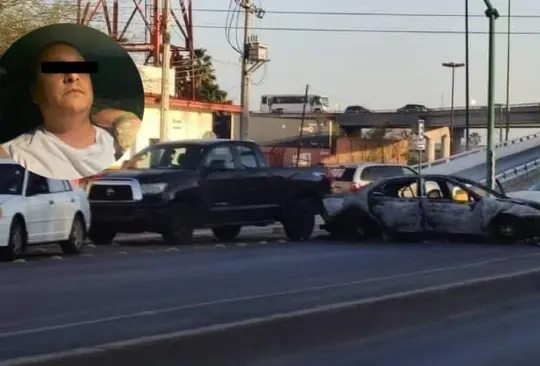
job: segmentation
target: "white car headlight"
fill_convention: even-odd
[[[159,194],[163,192],[167,187],[167,183],[144,183],[146,184],[141,184],[141,189],[143,194]]]

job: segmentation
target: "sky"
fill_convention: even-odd
[[[264,94],[303,94],[307,83],[312,94],[327,95],[333,108],[343,109],[348,105],[362,105],[372,110],[396,109],[406,104],[423,104],[430,108],[449,107],[451,102],[451,69],[441,67],[443,62],[465,62],[465,0],[442,0],[252,0],[267,11],[263,19],[253,19],[254,29],[252,34],[258,36],[260,42],[268,46],[270,61],[254,74],[251,88],[250,109],[257,112],[260,108],[260,97]],[[536,71],[540,62],[540,52],[537,45],[540,39],[540,1],[531,0],[491,0],[502,16],[496,22],[497,30],[495,72],[496,103],[506,103],[507,12],[508,1],[512,2],[512,32],[531,32],[537,34],[515,34],[511,36],[510,103],[540,103],[540,73]],[[227,42],[225,27],[230,0],[193,0],[194,12],[194,39],[196,48],[205,48],[214,60],[218,82],[236,104],[240,103],[240,57]],[[483,34],[470,34],[470,98],[477,105],[485,105],[487,97],[488,57],[488,19],[484,16],[485,6],[483,0],[469,0],[470,31]],[[455,106],[465,106],[465,68],[456,69],[455,88]],[[451,32],[447,34],[337,32],[336,29],[361,30],[436,31]],[[134,41],[143,39],[143,20],[136,15],[128,35]],[[122,23],[126,21],[134,6],[126,0],[119,5]],[[276,14],[271,11],[314,12],[340,12],[348,15]],[[432,16],[422,17],[357,15],[367,13],[427,14]],[[172,43],[181,46],[184,42],[178,27],[173,24]],[[323,31],[280,31],[263,28],[301,28],[318,29]],[[540,131],[534,130],[514,129],[511,138]],[[176,15],[180,17],[179,0],[171,0]],[[240,44],[242,32],[232,30],[233,43],[237,35]]]
[[[267,30],[255,30],[260,41],[269,47],[270,62],[254,74],[250,101],[252,110],[259,109],[261,94],[302,94],[308,83],[312,92],[327,95],[332,105],[343,107],[352,104],[359,104],[371,109],[394,109],[409,103],[417,103],[432,107],[450,106],[451,70],[441,66],[441,62],[465,62],[465,34],[410,34],[323,32],[290,32]],[[254,27],[324,28],[464,31],[464,17],[420,17],[293,15],[267,13],[262,20],[254,19]],[[464,1],[420,0],[354,0],[260,0],[255,3],[268,11],[276,10],[285,11],[425,13],[432,14],[464,14]],[[240,101],[240,74],[239,55],[228,45],[224,29],[206,29],[199,26],[225,26],[227,13],[195,11],[195,46],[205,48],[214,59],[219,83],[236,103]],[[536,73],[540,59],[540,53],[535,45],[540,39],[539,35],[513,35],[511,39],[511,103],[535,103],[540,101],[540,73]],[[482,34],[470,36],[470,67],[471,97],[479,105],[485,104],[487,97],[487,58],[488,36]],[[539,18],[512,18],[512,32],[540,31],[540,1],[531,0],[512,0],[512,14],[517,15],[538,15]],[[496,39],[496,102],[506,103],[506,34],[499,34]],[[488,19],[482,15],[486,9],[482,0],[470,0],[470,30],[483,32],[488,30]],[[456,70],[455,105],[465,105],[465,74],[464,68]],[[228,9],[229,0],[193,0],[195,9]],[[507,14],[507,0],[492,0],[493,4],[503,16]],[[496,23],[499,32],[507,32],[507,17],[500,17]],[[172,42],[182,43],[180,33],[175,29]],[[178,1],[172,0],[173,8],[178,7]]]

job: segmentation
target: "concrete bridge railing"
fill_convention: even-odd
[[[454,155],[448,158],[439,159],[434,161],[422,163],[420,168],[424,169],[442,166],[452,163],[461,162],[467,160],[478,160],[478,162],[471,162],[473,166],[479,163],[484,158],[481,154],[486,152],[486,148],[482,147]],[[534,144],[533,140],[540,140],[540,133],[536,133],[511,140],[496,144],[494,145],[495,150],[503,149],[500,155],[495,154],[497,158],[511,155],[529,148],[531,144]],[[420,165],[419,164],[413,166],[413,168],[419,169]],[[522,143],[523,149],[518,148]]]

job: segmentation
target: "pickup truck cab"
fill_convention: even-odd
[[[145,149],[125,163],[122,170],[106,172],[88,183],[87,188],[93,218],[90,237],[96,244],[105,245],[111,243],[117,233],[129,233],[152,232],[160,233],[168,244],[184,244],[190,242],[195,229],[210,228],[219,240],[232,240],[238,235],[242,227],[250,225],[263,226],[279,222],[283,224],[286,235],[292,240],[304,240],[310,237],[314,229],[315,217],[322,210],[322,197],[330,193],[330,182],[324,173],[324,168],[269,168],[259,146],[249,141],[221,140],[187,140],[155,144]]]
[[[64,253],[74,254],[82,252],[91,220],[90,213],[90,207],[85,192],[66,180],[49,179],[30,172],[10,159],[0,159],[0,259],[5,260],[13,260],[20,256],[30,246],[42,244],[59,243]]]

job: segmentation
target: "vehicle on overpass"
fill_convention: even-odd
[[[407,104],[396,111],[399,113],[425,113],[430,112],[430,109],[423,105],[419,104]]]
[[[324,95],[310,94],[306,104],[305,101],[305,95],[296,95],[293,94],[289,95],[263,95],[261,98],[261,102],[260,113],[267,113],[292,114],[300,114],[304,112],[304,103],[306,107],[306,113],[315,113],[330,112],[330,106],[328,98]]]
[[[122,170],[106,172],[88,183],[88,194],[93,216],[92,226],[89,236],[96,244],[109,245],[118,233],[130,233],[153,232],[160,233],[168,244],[183,244],[191,242],[194,229],[211,228],[216,237],[223,241],[235,239],[243,226],[264,226],[279,222],[283,224],[285,233],[291,240],[304,240],[310,237],[314,229],[316,215],[320,214],[323,197],[330,193],[330,183],[324,167],[310,168],[269,168],[260,147],[253,142],[229,140],[187,140],[152,145],[143,150],[127,162]]]
[[[372,162],[366,162],[368,163],[352,164],[331,168],[330,173],[332,176],[332,193],[356,192],[368,184],[379,179],[405,175],[418,175],[417,171],[405,165],[376,163]]]
[[[0,259],[5,260],[13,260],[22,255],[29,246],[44,244],[58,243],[65,254],[76,254],[82,252],[91,220],[89,203],[84,192],[67,180],[58,180],[43,177],[30,172],[11,159],[0,159],[0,166],[1,175],[0,184]]]
[[[510,198],[504,194],[502,187],[498,183],[498,190],[492,190],[479,183],[455,176],[441,175],[429,175],[415,176],[411,175],[383,179],[363,187],[359,192],[329,196],[323,200],[323,218],[325,222],[324,228],[336,236],[349,237],[360,235],[366,238],[385,237],[401,239],[449,239],[453,238],[468,239],[486,239],[504,242],[513,242],[540,236],[540,203]]]
[[[350,105],[352,106],[347,106],[344,111],[344,114],[355,114],[370,113],[372,112],[368,109],[360,105]]]

